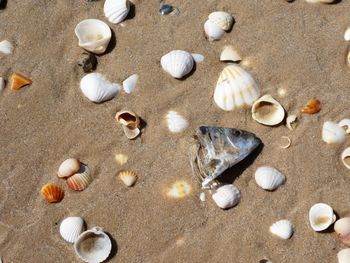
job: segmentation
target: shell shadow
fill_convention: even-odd
[[[336,0],[333,2],[328,4],[332,5],[337,4],[343,1],[341,0]]]
[[[4,0],[0,1],[0,9],[5,9],[7,5],[7,0]]]
[[[236,22],[235,19],[233,18],[233,22],[231,28],[229,30],[225,31],[226,33],[230,33],[233,29]],[[232,16],[233,17],[233,16]]]
[[[143,119],[140,117],[140,130],[142,130],[146,128],[147,126],[147,122]]]
[[[197,64],[196,66],[196,62],[194,62],[192,70],[186,75],[183,77],[179,79],[176,79],[180,81],[185,81],[185,80],[193,75],[196,70]]]
[[[105,231],[105,232],[109,237],[111,241],[112,245],[112,248],[110,253],[108,257],[105,261],[106,262],[111,262],[111,259],[116,255],[118,250],[118,246],[116,241],[112,236],[110,233]]]
[[[101,56],[111,53],[116,46],[117,42],[115,33],[111,28],[111,39],[108,46],[106,50],[103,54],[99,55],[96,56]]]
[[[124,21],[133,19],[135,17],[136,13],[136,8],[134,4],[129,1],[130,5],[129,13],[128,14],[124,20]]]

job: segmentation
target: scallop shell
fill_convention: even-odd
[[[340,251],[339,251],[337,255],[338,259],[338,263],[350,263],[350,248],[346,248],[348,249],[343,249]]]
[[[77,238],[84,230],[84,220],[80,217],[67,217],[61,222],[60,227],[60,234],[62,238],[66,241],[70,243],[74,243]]]
[[[91,172],[87,165],[81,164],[81,166],[79,172],[69,177],[66,181],[68,187],[73,190],[77,191],[81,191],[87,188],[92,181],[93,179],[91,175]]]
[[[345,42],[346,41],[350,41],[350,27],[348,27],[345,32],[344,35]]]
[[[236,50],[235,50],[233,46],[225,46],[221,53],[220,57],[220,61],[227,61],[238,62],[242,60],[242,59]]]
[[[129,12],[130,8],[130,4],[128,0],[106,0],[104,4],[104,13],[110,23],[117,24],[123,21],[127,16]]]
[[[346,167],[346,168],[350,169],[350,147],[348,147],[342,152],[341,157],[341,159],[343,163]]]
[[[296,126],[297,116],[295,115],[289,115],[286,120],[286,125],[289,130],[294,130],[294,129]]]
[[[94,227],[80,234],[74,243],[74,247],[75,251],[79,258],[85,262],[93,263],[97,263],[102,262],[107,259],[110,253],[112,248],[112,244],[110,239],[108,235],[99,227]]]
[[[204,29],[205,33],[207,36],[209,41],[219,40],[220,39],[224,36],[225,32],[224,30],[223,30],[218,26],[214,23],[208,19],[205,23],[204,25]]]
[[[314,231],[322,231],[326,229],[332,224],[335,222],[336,218],[332,208],[328,205],[323,203],[318,203],[314,205],[313,205],[309,211],[309,221],[311,226]]]
[[[272,167],[266,166],[261,166],[256,170],[255,175],[255,179],[257,184],[262,188],[266,190],[270,190],[271,191],[276,189],[280,186],[285,182],[286,178],[283,174],[276,169]]]
[[[128,139],[133,139],[137,137],[140,133],[140,119],[138,115],[131,111],[120,111],[116,113],[115,119],[122,125],[123,129],[124,132]]]
[[[48,183],[49,184],[45,184],[41,189],[41,193],[44,198],[50,203],[54,203],[59,202],[64,198],[64,190],[60,187],[54,184]]]
[[[189,125],[187,120],[178,113],[175,111],[169,111],[166,116],[167,125],[170,132],[177,133],[179,133],[185,130],[188,126]]]
[[[97,103],[103,102],[111,99],[114,98],[120,89],[120,86],[117,84],[113,84],[107,80],[104,76],[98,73],[91,73],[86,75],[81,79],[80,83],[80,87],[84,95],[91,101]]]
[[[293,227],[292,223],[288,220],[281,220],[274,223],[274,224],[270,226],[270,232],[275,235],[282,239],[288,240],[293,234]]]
[[[345,133],[343,129],[336,123],[331,121],[327,121],[323,124],[322,133],[322,140],[329,144],[340,144],[344,142],[345,140]]]
[[[350,119],[344,119],[342,120],[337,124],[344,129],[347,134],[350,134]]]
[[[132,75],[123,81],[123,88],[126,93],[130,94],[135,88],[138,81],[139,77],[137,74],[134,74]]]
[[[209,20],[221,28],[222,30],[227,31],[231,29],[234,21],[232,15],[226,12],[220,11],[215,11],[217,12],[212,12],[208,17]]]
[[[9,79],[9,85],[11,90],[18,90],[27,85],[31,84],[32,82],[32,80],[18,73],[12,73]]]
[[[104,53],[107,48],[111,38],[111,30],[107,24],[100,20],[96,19],[86,19],[77,24],[75,28],[75,33],[79,41],[79,46],[86,50],[96,54],[100,54]]]
[[[138,176],[137,176],[136,172],[129,170],[125,170],[118,173],[118,176],[125,185],[129,187],[133,186],[137,180]]]
[[[264,125],[271,126],[277,125],[278,124],[282,122],[285,116],[285,111],[281,104],[277,101],[270,95],[264,95],[256,101],[254,103],[252,107],[252,118],[256,121]]]
[[[185,51],[179,50],[174,50],[164,55],[161,59],[161,65],[164,71],[168,72],[172,77],[177,78],[181,78],[185,76],[190,73],[193,68],[194,64],[194,62],[193,58],[191,54]]]
[[[342,243],[349,247],[350,247],[350,217],[344,217],[346,218],[342,218],[335,222],[334,227],[334,229]]]
[[[0,42],[0,53],[6,54],[7,55],[12,54],[12,53],[14,49],[13,45],[8,41],[6,40],[4,40]]]
[[[219,186],[218,188],[214,189],[212,193],[212,197],[215,202],[217,206],[223,209],[228,209],[235,206],[239,203],[240,199],[240,194],[239,190],[233,185],[231,184],[227,184],[225,185]]]
[[[63,178],[72,176],[74,174],[79,171],[80,167],[80,161],[74,158],[71,158],[66,160],[59,166],[58,173],[58,177]]]
[[[224,68],[224,69],[220,75],[215,89],[214,96],[214,100],[217,105],[222,109],[226,111],[234,110],[236,108],[241,107],[245,105],[251,106],[254,102],[259,96],[259,88],[257,84],[253,78],[249,73],[239,66],[234,64],[231,64]]]

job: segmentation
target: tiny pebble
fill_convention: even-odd
[[[172,6],[168,4],[161,4],[160,9],[159,11],[161,15],[165,15],[170,14],[173,10],[173,6]]]

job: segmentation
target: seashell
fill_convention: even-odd
[[[127,138],[132,139],[136,138],[140,133],[140,119],[134,112],[128,111],[120,111],[116,113],[115,119],[122,125],[123,129],[124,132],[127,137]]]
[[[72,176],[74,174],[79,171],[80,167],[80,161],[74,158],[71,158],[66,160],[59,166],[58,173],[58,177],[59,177],[63,178]]]
[[[85,262],[93,263],[97,263],[102,262],[107,259],[110,253],[112,248],[112,244],[110,239],[108,235],[104,232],[101,227],[96,226],[80,234],[76,240],[74,244],[75,253],[77,254],[79,258]]]
[[[190,185],[185,181],[177,181],[171,185],[171,187],[165,189],[165,195],[170,198],[176,199],[180,199],[185,197],[190,194],[192,189]]]
[[[288,240],[293,234],[293,227],[291,222],[287,220],[281,220],[274,223],[274,224],[270,226],[270,232],[275,235],[282,239]]]
[[[348,27],[345,32],[344,35],[345,42],[346,41],[350,41],[350,27]]]
[[[79,41],[79,46],[90,52],[97,54],[101,54],[105,52],[110,41],[111,37],[111,30],[107,24],[100,20],[96,19],[86,19],[77,24],[75,28],[75,33]]]
[[[215,11],[217,12],[212,12],[208,17],[209,20],[221,28],[222,30],[227,31],[231,29],[234,21],[232,15],[226,12],[220,11]]]
[[[0,93],[5,87],[5,81],[1,76],[0,79]]]
[[[128,156],[124,154],[116,154],[115,157],[115,161],[120,165],[124,165],[128,160]]]
[[[220,61],[227,61],[238,62],[242,60],[242,59],[236,50],[235,50],[233,46],[225,46],[221,53],[220,57]]]
[[[82,56],[78,63],[78,65],[82,68],[85,73],[87,73],[91,72],[95,70],[97,65],[97,60],[94,54],[88,52],[84,52],[83,54],[82,52]]]
[[[84,224],[84,220],[80,217],[67,217],[61,222],[59,231],[62,238],[66,241],[73,244],[78,237],[84,230],[85,229]]]
[[[285,149],[289,148],[292,142],[290,138],[286,136],[281,136],[281,139],[283,139],[288,143],[284,145],[280,145],[280,148]]]
[[[258,185],[262,188],[266,190],[270,190],[271,191],[276,189],[280,186],[285,182],[286,178],[283,174],[276,169],[272,167],[266,166],[261,166],[256,170],[255,175],[255,180]]]
[[[44,198],[50,203],[54,203],[59,202],[64,198],[64,190],[60,187],[54,184],[48,183],[49,184],[45,184],[41,189],[41,193]]]
[[[135,182],[136,182],[138,177],[136,173],[136,172],[129,170],[125,170],[118,173],[118,176],[125,185],[129,187],[133,186]]]
[[[263,259],[258,261],[260,262],[258,263],[271,263],[273,262],[268,259]]]
[[[340,127],[344,128],[345,132],[348,134],[350,134],[350,119],[345,119],[341,120],[338,124]]]
[[[170,132],[177,133],[184,131],[188,126],[189,125],[187,120],[178,113],[175,111],[169,111],[167,115],[166,116],[167,125]]]
[[[345,140],[345,133],[343,129],[336,123],[331,121],[327,121],[323,124],[322,133],[322,139],[328,144],[340,144],[344,142]]]
[[[318,113],[321,110],[320,101],[316,99],[310,99],[307,103],[305,107],[303,108],[301,112],[303,113],[312,114]]]
[[[224,36],[225,32],[225,31],[221,29],[221,28],[211,21],[209,20],[207,20],[204,25],[204,29],[209,41],[219,40],[220,39]]]
[[[205,192],[201,192],[199,196],[200,201],[205,202],[206,199]]]
[[[350,248],[346,248],[348,249],[343,249],[340,251],[339,251],[337,255],[338,259],[338,263],[350,263]]]
[[[259,96],[259,88],[257,84],[253,78],[249,73],[239,66],[234,64],[226,66],[220,75],[214,92],[214,100],[217,105],[222,109],[226,111],[230,111],[236,108],[241,107],[245,105],[251,106],[254,102]]]
[[[174,9],[172,5],[168,4],[161,3],[159,11],[161,15],[166,15],[171,13],[171,11],[172,13]]]
[[[135,88],[139,78],[140,77],[136,74],[134,74],[132,75],[123,81],[123,88],[126,93],[130,94],[134,89]]]
[[[8,41],[6,40],[4,40],[0,42],[0,53],[2,53],[7,55],[12,54],[13,50],[14,50],[14,46]]]
[[[342,218],[335,222],[334,227],[334,229],[342,243],[349,247],[350,247],[350,217],[344,217],[346,218]]]
[[[331,3],[332,3],[336,0],[305,0],[306,2],[311,3],[326,3],[324,4]]]
[[[104,13],[110,23],[117,24],[123,21],[127,16],[129,12],[130,8],[130,4],[128,0],[106,0],[104,4]]]
[[[191,53],[193,60],[197,63],[203,62],[205,58],[203,55],[196,53]]]
[[[240,194],[239,190],[233,185],[231,184],[228,184],[220,186],[219,187],[213,190],[212,197],[215,202],[217,206],[223,209],[228,209],[235,206],[239,203],[240,199]]]
[[[117,84],[113,84],[107,80],[104,76],[98,73],[91,73],[86,75],[81,79],[80,83],[80,87],[84,95],[91,101],[97,103],[103,102],[111,99],[114,98],[120,89],[120,86]]]
[[[328,228],[329,226],[335,222],[336,218],[332,208],[328,205],[323,203],[317,203],[310,208],[309,213],[309,221],[311,226],[314,231],[322,231]]]
[[[194,62],[193,58],[191,54],[185,51],[179,50],[174,50],[164,55],[161,59],[161,65],[164,71],[168,72],[172,77],[177,78],[181,78],[185,76],[190,73],[193,68],[194,64]]]
[[[27,85],[31,84],[32,82],[32,80],[18,73],[12,73],[9,79],[10,85],[10,89],[13,90],[18,90]]]
[[[285,112],[284,109],[281,104],[277,101],[270,95],[264,95],[253,104],[252,109],[252,118],[256,121],[264,125],[273,126],[278,124],[282,122],[285,116]]]
[[[286,125],[289,130],[294,130],[294,129],[296,126],[297,116],[295,115],[289,115],[286,120]]]
[[[81,191],[87,188],[90,183],[91,183],[93,179],[91,175],[91,172],[88,166],[83,164],[81,164],[80,169],[78,172],[71,176],[66,180],[67,186],[71,189],[77,191]]]
[[[350,169],[350,147],[346,148],[342,153],[341,158],[344,165],[349,169]]]

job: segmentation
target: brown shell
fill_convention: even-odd
[[[118,122],[124,126],[128,127],[129,129],[133,129],[140,128],[140,118],[134,112],[130,111],[119,111],[118,113],[117,111],[115,118]]]
[[[10,84],[10,89],[13,90],[18,90],[23,87],[32,83],[32,80],[18,73],[14,73],[10,76],[9,80]]]
[[[50,203],[54,203],[59,202],[64,198],[64,190],[60,187],[54,184],[48,183],[49,184],[45,184],[41,189],[41,193],[44,198]]]
[[[320,101],[316,99],[310,99],[307,103],[305,107],[302,109],[302,113],[313,114],[318,113],[321,109]]]

